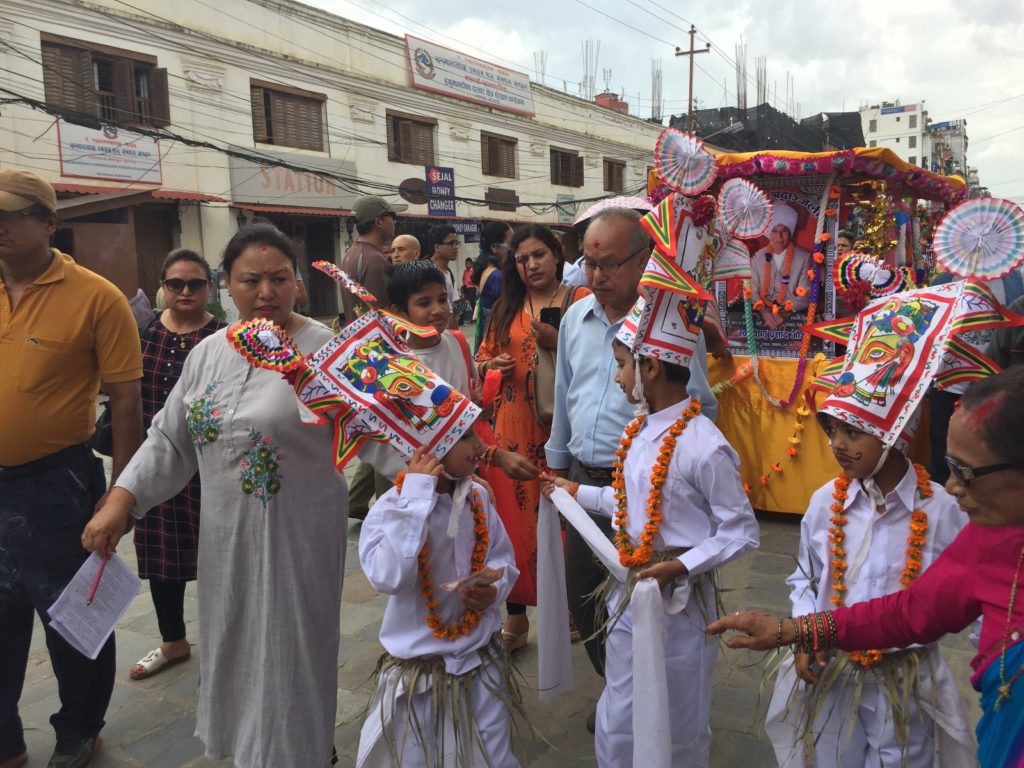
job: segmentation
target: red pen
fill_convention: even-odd
[[[102,576],[106,565],[109,559],[110,558],[103,558],[101,564],[93,581],[86,601],[86,605],[91,605],[94,598]]]

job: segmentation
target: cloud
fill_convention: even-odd
[[[580,42],[591,37],[601,43],[596,82],[602,91],[608,69],[610,90],[623,93],[644,117],[651,112],[650,62],[653,57],[662,59],[666,111],[677,114],[686,110],[688,62],[674,56],[673,45],[687,46],[690,20],[699,27],[698,46],[710,38],[717,50],[696,56],[694,94],[704,107],[716,107],[736,104],[735,43],[746,42],[748,76],[753,79],[756,56],[767,57],[767,80],[779,107],[785,106],[787,72],[793,77],[795,96],[803,116],[899,98],[906,104],[924,100],[933,120],[967,117],[970,163],[979,167],[982,183],[991,184],[1024,177],[1024,130],[995,136],[1024,122],[1024,99],[1009,100],[1024,89],[1018,74],[1024,70],[1024,4],[1013,0],[983,0],[968,4],[951,0],[866,0],[856,3],[811,5],[793,0],[771,4],[749,0],[682,8],[669,0],[584,0],[615,20],[571,0],[497,0],[469,6],[464,0],[398,0],[387,7],[372,4],[374,0],[308,0],[319,7],[402,36],[406,31],[534,75],[533,52],[548,51],[547,84],[575,94],[584,72]],[[753,105],[756,93],[754,82],[747,82],[747,104]],[[1018,181],[1003,192],[1024,190]]]

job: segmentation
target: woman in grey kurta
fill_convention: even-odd
[[[333,464],[331,427],[301,424],[295,391],[277,374],[254,368],[232,349],[223,330],[199,343],[187,359],[180,380],[153,421],[145,442],[118,480],[109,502],[85,531],[84,544],[103,553],[102,528],[130,494],[135,502],[130,511],[137,517],[179,491],[198,469],[202,484],[198,569],[200,686],[198,696],[196,733],[205,743],[208,758],[233,757],[240,768],[325,767],[331,760],[336,705],[340,607],[346,542],[347,488]],[[315,351],[332,337],[331,330],[316,322],[290,313],[280,319],[304,355]],[[251,272],[254,276],[275,267],[256,263]],[[280,310],[284,302],[274,297],[260,300]],[[233,292],[242,316],[243,310],[240,287]],[[233,269],[249,269],[242,257]]]

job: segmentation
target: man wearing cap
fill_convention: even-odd
[[[353,212],[357,237],[343,258],[341,268],[378,299],[376,308],[386,303],[386,274],[388,260],[382,251],[385,245],[394,239],[396,214],[407,209],[406,205],[392,205],[379,196],[371,195],[358,198],[354,203]],[[359,314],[362,303],[357,297],[342,288],[341,294],[346,323],[350,322]]]
[[[767,246],[756,253],[751,262],[751,284],[754,306],[769,329],[775,330],[790,312],[804,310],[809,306],[811,281],[807,274],[811,264],[809,251],[796,245],[793,239],[797,230],[798,214],[795,208],[781,201],[773,201],[773,216],[768,234],[769,242]]]
[[[142,433],[140,382],[142,372],[139,336],[126,298],[114,285],[48,245],[58,223],[56,193],[44,179],[22,170],[0,170],[0,629],[0,767],[11,768],[25,764],[27,756],[18,706],[26,672],[35,612],[41,618],[61,701],[61,710],[50,718],[58,740],[49,768],[80,768],[91,763],[113,688],[115,669],[114,637],[109,638],[94,662],[78,652],[48,626],[47,611],[88,556],[78,539],[106,488],[102,463],[85,444],[94,431],[95,400],[101,384],[111,399],[114,479],[140,444]]]

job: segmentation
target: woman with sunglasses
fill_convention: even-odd
[[[187,582],[195,581],[199,522],[200,483],[197,473],[180,493],[151,510],[136,526],[134,536],[139,576],[148,581],[162,639],[161,645],[138,661],[130,671],[131,680],[142,680],[190,658],[191,646],[187,640],[184,616],[184,595]],[[142,330],[143,375],[142,390],[144,426],[148,429],[156,413],[162,409],[170,392],[180,377],[185,360],[193,348],[206,337],[226,326],[225,322],[206,311],[212,280],[211,268],[201,255],[188,249],[177,249],[168,254],[161,269],[161,282],[167,307]]]
[[[983,618],[978,654],[972,659],[972,685],[980,692],[983,715],[976,729],[980,768],[1018,768],[1024,765],[1024,599],[1022,588],[1024,559],[1024,417],[1024,367],[1018,366],[974,384],[967,390],[949,424],[946,459],[951,474],[945,486],[971,520],[956,539],[906,589],[865,602],[793,618],[780,618],[757,612],[741,612],[716,621],[707,629],[712,635],[735,629],[746,634],[726,640],[729,647],[762,650],[793,644],[803,653],[897,647],[934,642],[945,634],[962,631],[979,617]]]

